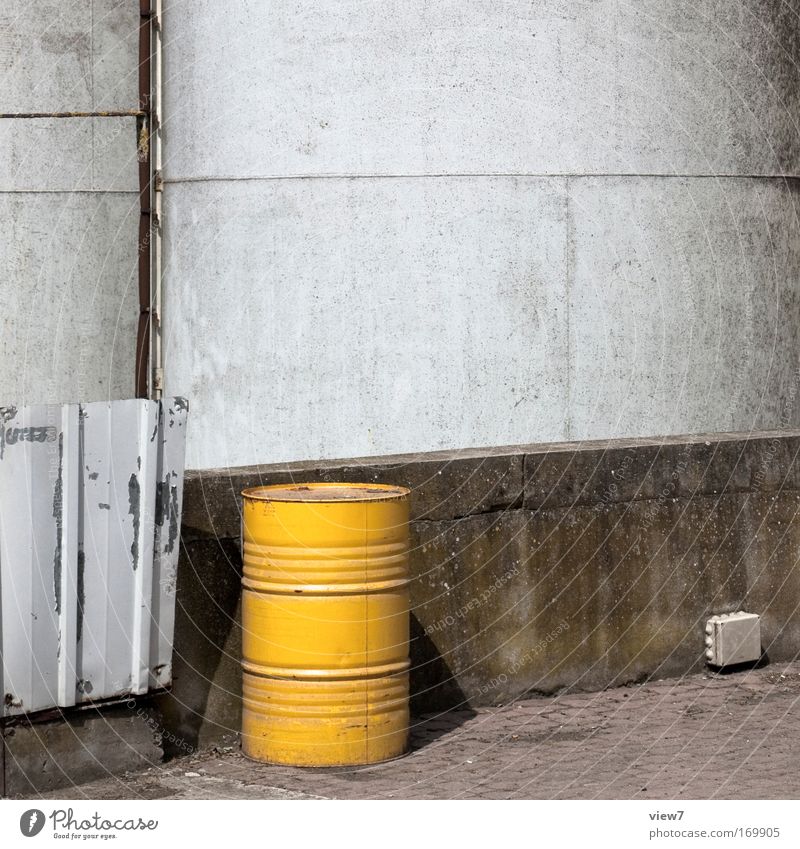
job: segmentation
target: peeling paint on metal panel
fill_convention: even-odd
[[[17,407],[11,406],[6,407],[0,407],[0,420],[2,423],[0,426],[0,460],[2,460],[4,456],[5,444],[5,424],[15,418],[17,414]]]
[[[18,442],[55,442],[57,430],[51,426],[32,426],[34,427],[12,428],[8,428],[5,434],[5,440],[6,444],[12,445]]]
[[[168,524],[167,540],[163,545],[163,553],[172,553],[179,531],[180,520],[178,502],[178,485],[171,485],[171,479],[177,477],[174,472],[168,472],[164,480],[157,482],[156,499],[156,522],[160,528]]]
[[[163,526],[165,518],[166,501],[165,492],[169,485],[169,474],[164,481],[156,481],[155,516],[156,522],[159,527]]]
[[[79,543],[78,554],[77,593],[77,604],[78,610],[76,640],[79,644],[82,640],[82,636],[85,602],[85,554],[82,543]]]
[[[54,487],[53,506],[52,514],[56,525],[56,540],[53,571],[54,577],[55,611],[59,615],[61,611],[61,580],[62,558],[63,530],[63,439],[64,435],[62,431],[58,438],[58,472]]]
[[[141,489],[137,474],[131,474],[128,485],[129,503],[129,513],[133,519],[133,539],[131,545],[132,565],[134,570],[138,568],[139,551],[138,546],[140,522],[141,498]],[[141,456],[139,459],[139,467],[141,467]]]
[[[165,553],[173,553],[175,543],[179,533],[180,519],[178,503],[178,487],[173,485],[170,489],[169,512],[169,521],[168,540],[164,548]]]

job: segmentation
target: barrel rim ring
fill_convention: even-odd
[[[355,584],[309,584],[281,583],[274,581],[256,579],[246,575],[241,580],[243,589],[258,595],[274,595],[300,597],[365,595],[371,596],[408,587],[411,583],[410,577],[392,579]]]
[[[307,482],[305,483],[284,483],[245,488],[241,493],[243,499],[267,503],[272,502],[297,504],[370,503],[406,500],[412,491],[400,485],[377,483],[330,482]],[[319,492],[324,489],[353,491],[354,495],[324,497],[304,498],[302,494],[310,491]],[[292,495],[297,492],[301,495]]]
[[[369,767],[402,759],[410,755],[410,736],[407,729],[403,749],[399,754],[393,755],[377,760],[344,760],[340,762],[310,763],[298,763],[288,760],[274,760],[259,758],[247,752],[243,740],[241,750],[242,756],[249,761],[256,763],[283,767],[290,766],[295,768],[323,773],[334,773],[344,768],[352,768]]]
[[[410,658],[406,657],[402,659],[372,666],[345,668],[307,668],[283,667],[260,664],[245,658],[241,659],[240,664],[244,673],[262,679],[277,681],[322,683],[352,680],[359,681],[399,678],[409,674],[411,666]]]

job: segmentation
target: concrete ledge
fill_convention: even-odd
[[[655,676],[681,675],[703,668],[702,630],[707,616],[744,607],[763,616],[764,650],[770,659],[792,659],[800,650],[800,573],[796,568],[800,544],[799,431],[782,431],[542,445],[190,472],[186,477],[182,557],[179,574],[175,685],[161,706],[175,735],[196,743],[230,739],[239,727],[239,554],[240,492],[243,487],[295,480],[385,481],[412,488],[412,708],[419,711],[502,703],[529,693],[597,689]]]
[[[657,499],[668,486],[672,497],[730,492],[769,491],[800,488],[800,469],[795,461],[800,450],[800,430],[782,430],[749,433],[703,434],[647,439],[627,439],[537,444],[324,461],[187,471],[183,525],[188,536],[209,535],[220,538],[239,538],[241,492],[242,488],[288,482],[329,481],[367,482],[387,480],[412,489],[412,521],[452,519],[520,505],[532,509]]]
[[[531,509],[565,507],[699,496],[715,496],[723,493],[774,492],[800,488],[800,468],[796,462],[800,445],[798,431],[767,431],[751,434],[704,434],[688,437],[671,437],[660,440],[619,440],[559,447],[546,453],[533,452],[525,456],[525,507]]]
[[[185,496],[183,526],[185,536],[209,535],[219,538],[238,538],[240,533],[241,505],[240,493],[244,488],[275,483],[319,481],[372,482],[387,480],[412,490],[412,520],[440,520],[503,509],[522,504],[524,455],[518,447],[476,451],[439,452],[311,463],[307,462],[206,471],[188,471],[185,478]]]

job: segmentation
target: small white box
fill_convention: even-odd
[[[720,667],[758,661],[761,655],[760,615],[739,612],[714,616],[708,620],[705,631],[706,658],[710,665]]]

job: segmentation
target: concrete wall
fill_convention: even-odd
[[[800,653],[800,522],[800,430],[683,438],[541,445],[483,451],[464,451],[362,460],[285,464],[189,474],[185,489],[182,558],[179,566],[173,691],[159,704],[172,738],[195,746],[230,740],[239,731],[241,703],[240,535],[241,488],[260,484],[317,480],[383,481],[409,486],[411,495],[411,709],[418,712],[503,703],[534,693],[600,689],[655,677],[680,676],[705,669],[704,625],[710,615],[744,609],[761,615],[764,658],[775,661],[793,659]]]
[[[166,3],[166,363],[168,392],[189,395],[193,413],[187,464],[204,467],[545,441],[798,425],[798,408],[784,421],[782,401],[793,389],[799,337],[800,237],[797,202],[800,29],[792,9],[776,0],[626,3],[621,0],[541,0],[535,3],[439,2],[217,3]]]
[[[135,325],[138,315],[136,284],[138,211],[135,118],[6,118],[0,120],[0,217],[5,225],[0,247],[0,300],[4,306],[0,318],[0,403],[16,405],[45,402],[130,397],[133,391]],[[138,107],[137,81],[138,5],[130,0],[70,0],[60,3],[14,0],[0,6],[0,113],[126,110]]]

